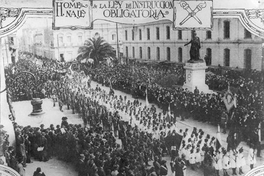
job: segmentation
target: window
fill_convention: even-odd
[[[134,40],[134,30],[132,28],[132,40]]]
[[[134,59],[135,57],[135,49],[136,48],[132,47],[132,53]]]
[[[71,36],[67,36],[67,43],[70,44],[71,42]]]
[[[182,48],[180,48],[182,47],[178,48],[178,60],[181,64],[182,60]]]
[[[182,40],[182,30],[178,30],[178,39],[181,40]]]
[[[224,66],[228,66],[229,68],[230,64],[230,50],[228,49],[224,49]]]
[[[251,39],[252,37],[251,33],[246,29],[244,31],[244,38],[247,39]]]
[[[229,39],[230,37],[230,21],[224,21],[224,39]]]
[[[147,50],[148,50],[148,59],[151,59],[151,50],[149,46]]]
[[[125,40],[128,40],[128,34],[126,29],[125,32]]]
[[[159,40],[160,38],[160,30],[159,29],[161,28],[157,27],[156,28],[156,39]]]
[[[160,48],[158,46],[156,51],[157,59],[158,60],[160,60]]]
[[[167,60],[170,61],[171,60],[171,56],[170,49],[171,48],[167,47]]]
[[[129,57],[128,54],[128,47],[126,45],[126,57],[128,58]]]
[[[142,40],[142,31],[143,30],[139,29],[139,40]]]
[[[211,39],[212,38],[211,33],[211,31],[206,31],[206,39]]]
[[[115,40],[115,34],[112,34],[112,40]]]
[[[63,43],[63,37],[61,35],[59,38],[59,42],[62,43]]]
[[[78,36],[78,44],[82,44],[82,36]]]
[[[139,48],[140,52],[140,57],[142,60],[142,47]]]
[[[59,36],[58,39],[58,46],[62,46],[63,44],[63,36]]]
[[[207,48],[206,50],[206,54],[205,58],[204,58],[207,66],[211,65],[212,59],[212,52],[211,48]]]
[[[170,37],[170,26],[166,26],[166,39],[168,39],[169,41]]]
[[[245,69],[251,69],[251,63],[252,51],[250,49],[246,49],[244,52],[244,65]]]
[[[147,40],[150,40],[150,28],[147,28]]]

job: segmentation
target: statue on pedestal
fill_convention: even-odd
[[[203,62],[202,58],[201,60],[200,57],[200,52],[199,52],[201,47],[200,44],[200,40],[195,31],[192,32],[192,37],[191,41],[190,41],[183,46],[187,46],[187,45],[191,44],[190,55],[190,60],[186,61],[191,63],[196,62]]]

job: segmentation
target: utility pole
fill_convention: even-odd
[[[119,61],[120,61],[120,57],[119,46],[119,41],[118,28],[118,23],[116,23],[116,28],[117,42],[117,49],[116,56],[118,60]]]
[[[60,61],[60,54],[59,49],[60,45],[59,47],[59,42],[58,35],[55,37],[57,38],[57,42],[58,52],[58,61]]]

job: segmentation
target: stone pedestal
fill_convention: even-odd
[[[201,94],[201,92],[206,93],[213,93],[205,83],[205,70],[207,67],[205,62],[199,62],[189,63],[187,62],[184,67],[186,71],[186,81],[182,88],[186,89],[186,88],[193,93],[196,86]]]
[[[33,98],[33,101],[32,99],[31,103],[33,107],[33,110],[30,115],[35,116],[39,115],[44,113],[42,109],[42,103],[43,101],[39,98]]]

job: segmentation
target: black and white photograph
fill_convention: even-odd
[[[235,176],[257,176],[264,175],[264,0],[0,0],[0,176]]]

